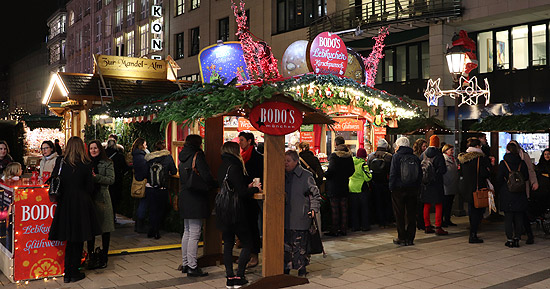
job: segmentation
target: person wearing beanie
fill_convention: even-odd
[[[434,134],[430,138],[429,146],[439,148],[440,145],[440,141],[438,136]]]
[[[369,195],[369,191],[368,182],[373,179],[366,161],[367,154],[365,148],[359,148],[356,153],[356,157],[353,157],[353,159],[355,170],[354,174],[349,179],[349,183],[351,212],[351,227],[353,232],[361,230],[366,231],[370,230],[368,203]]]
[[[417,197],[420,187],[422,179],[422,171],[420,161],[417,156],[413,154],[413,150],[410,146],[409,140],[405,136],[396,140],[396,152],[392,157],[389,176],[389,188],[391,192],[392,201],[398,236],[392,243],[402,246],[414,245],[414,240],[416,232],[416,211]]]
[[[447,172],[447,169],[443,155],[439,147],[439,137],[433,134],[430,138],[429,146],[421,156],[423,172],[423,181],[421,193],[421,202],[424,204],[423,209],[423,214],[426,234],[432,233],[436,233],[436,235],[446,235],[449,233],[442,229],[443,206],[444,196],[445,196],[444,189],[443,175]],[[435,231],[431,224],[430,211],[432,204],[435,204]]]
[[[390,168],[392,159],[388,142],[382,138],[377,141],[377,148],[375,152],[370,155],[367,162],[372,174],[372,188],[373,200],[375,204],[375,214],[377,217],[379,227],[384,228],[393,222],[394,219],[392,206],[391,195],[388,184]]]

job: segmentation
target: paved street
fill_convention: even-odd
[[[534,245],[524,245],[523,240],[520,248],[508,248],[504,246],[505,239],[502,222],[484,222],[479,234],[485,241],[484,245],[468,244],[467,227],[467,217],[453,218],[460,226],[449,229],[450,236],[437,236],[418,231],[416,245],[407,247],[398,247],[391,243],[396,234],[395,228],[381,229],[376,228],[369,232],[351,233],[346,237],[334,238],[324,237],[324,242],[328,255],[325,259],[318,255],[314,256],[308,270],[309,284],[296,287],[301,289],[310,288],[404,288],[550,288],[550,239],[544,239],[544,233],[539,229],[535,229],[536,239]],[[61,278],[46,281],[40,280],[18,285],[9,283],[5,276],[0,277],[1,288],[191,288],[195,289],[208,288],[225,288],[225,276],[223,266],[206,267],[209,277],[193,278],[184,277],[177,269],[181,259],[179,249],[163,251],[112,256],[107,269],[88,271],[84,280],[77,283],[64,284]],[[247,272],[247,278],[252,281],[261,277],[261,266]],[[165,234],[162,239],[164,243],[171,239],[175,245],[180,239],[176,234]]]

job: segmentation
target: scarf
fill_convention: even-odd
[[[247,163],[250,159],[252,155],[252,152],[254,148],[251,144],[246,151],[241,149],[241,157],[242,157],[244,162]]]

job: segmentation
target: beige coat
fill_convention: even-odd
[[[54,152],[49,156],[47,157],[43,156],[40,162],[40,176],[42,176],[43,172],[49,172],[51,173],[53,171],[58,155],[56,152]]]

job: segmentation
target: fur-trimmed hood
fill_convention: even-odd
[[[170,155],[170,152],[167,150],[162,150],[158,151],[155,151],[145,155],[145,160],[148,161],[152,160],[156,158],[161,157],[168,155]]]
[[[466,153],[461,153],[458,155],[458,159],[461,164],[463,164],[473,160],[477,158],[478,157],[482,157],[486,156],[482,153],[478,152],[468,152]]]
[[[350,152],[342,151],[335,151],[334,154],[339,157],[344,158],[352,157],[352,154]]]

